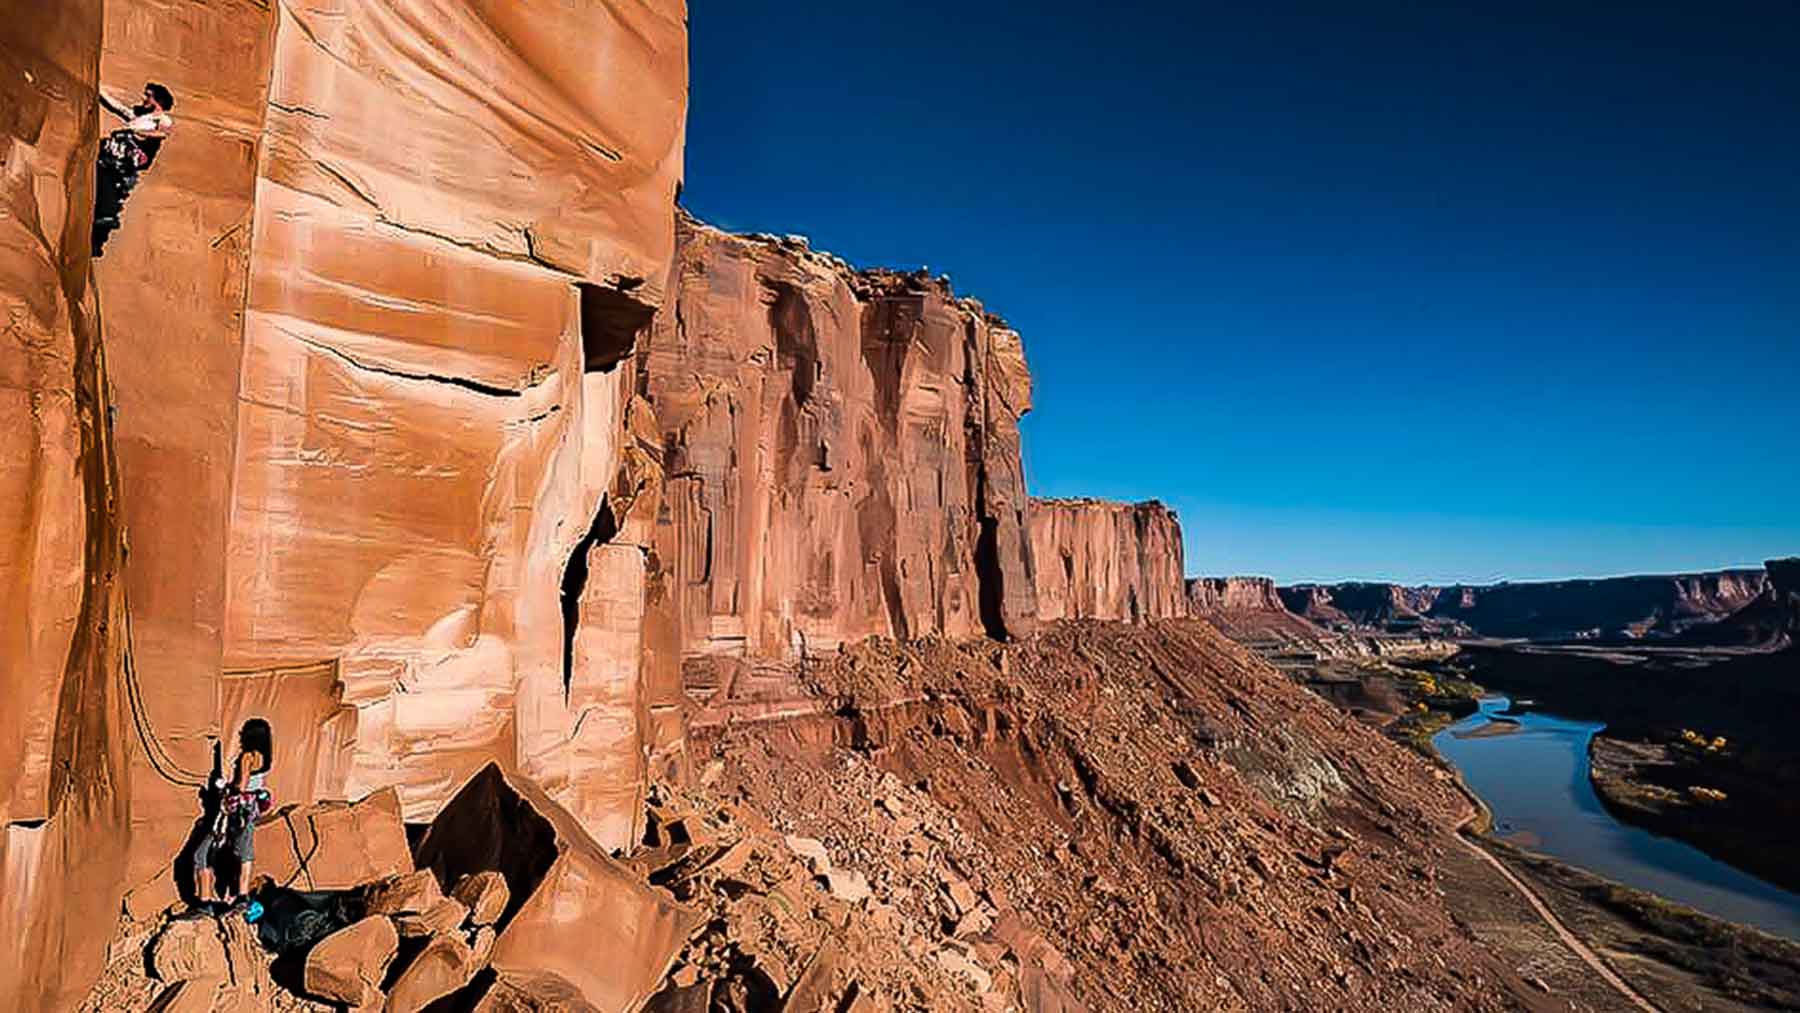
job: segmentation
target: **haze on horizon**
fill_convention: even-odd
[[[1163,499],[1181,514],[1189,574],[1267,574],[1284,582],[1356,578],[1444,584],[1716,569],[1800,552],[1800,116],[1800,8],[1788,2],[1654,3],[1628,8],[1540,3],[1497,5],[1491,13],[1286,2],[1246,10],[1145,2],[1098,15],[1087,3],[961,4],[927,0],[907,6],[697,5],[690,12],[693,70],[685,205],[703,219],[735,229],[807,233],[815,245],[862,265],[931,266],[1022,331],[1037,387],[1024,450],[1034,494]]]

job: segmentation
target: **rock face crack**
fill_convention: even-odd
[[[593,547],[610,541],[617,533],[617,524],[609,502],[603,498],[586,534],[575,545],[565,568],[561,586],[561,608],[563,619],[563,639],[562,668],[565,703],[569,700],[572,687],[575,637],[579,629],[581,601],[589,575],[589,553]]]
[[[330,115],[299,105],[289,105],[271,99],[267,104],[271,107],[288,113],[320,119],[330,119]]]
[[[516,389],[482,382],[464,377],[406,371],[367,363],[331,346],[296,335],[296,340],[333,356],[360,370],[410,380],[445,384],[458,387],[491,397],[517,398],[522,395],[524,388]]]

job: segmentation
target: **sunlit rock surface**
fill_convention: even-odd
[[[1181,617],[1188,614],[1180,528],[1175,513],[1156,501],[1133,504],[1091,499],[1032,499],[1030,514],[1030,536],[1037,567],[1037,614],[1042,620],[1071,619],[1143,620]]]
[[[1030,405],[1030,381],[1019,336],[972,300],[955,297],[944,280],[882,271],[857,271],[795,239],[736,236],[685,220],[668,301],[637,364],[662,434],[667,482],[655,550],[664,612],[683,654],[788,659],[873,635],[1018,635],[1030,629],[1035,609],[1017,421]]]
[[[118,518],[119,486],[89,248],[102,13],[97,0],[17,5],[0,22],[0,297],[6,324],[0,343],[0,594],[0,851],[0,1009],[59,1009],[69,1006],[101,965],[104,929],[116,915],[122,888],[130,802],[126,766],[130,726],[122,704],[122,534]]]

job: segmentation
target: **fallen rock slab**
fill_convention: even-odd
[[[485,967],[489,963],[497,935],[492,926],[480,926],[473,934],[470,944],[474,962],[479,966]]]
[[[357,1007],[380,1001],[380,985],[398,949],[399,937],[393,924],[386,916],[372,915],[324,938],[308,953],[303,974],[303,988],[309,995]]]
[[[828,851],[822,843],[816,839],[794,835],[788,835],[784,839],[788,847],[805,862],[811,872],[817,875],[824,875],[831,867]]]
[[[393,788],[385,788],[355,803],[326,802],[290,807],[262,820],[256,827],[256,873],[271,875],[278,884],[306,890],[352,889],[366,883],[412,872],[414,867],[403,824],[399,796]]]
[[[369,914],[396,915],[426,912],[437,906],[445,899],[434,874],[428,869],[414,871],[380,883],[370,890],[367,910]]]
[[[869,884],[864,874],[858,871],[841,869],[829,869],[824,874],[827,888],[831,895],[849,904],[856,904],[868,898],[871,892]]]
[[[525,778],[510,778],[492,763],[470,779],[434,820],[419,847],[419,864],[451,884],[480,872],[497,871],[505,878],[510,897],[498,922],[491,965],[499,979],[509,983],[504,994],[555,997],[557,1001],[577,1000],[603,1013],[638,1010],[654,993],[686,941],[703,920],[701,913],[655,890],[606,853],[571,814]],[[489,1006],[494,1009],[533,1009],[537,1006]],[[500,1002],[494,987],[483,1002]]]
[[[934,958],[940,966],[953,975],[963,978],[979,993],[991,992],[993,985],[991,975],[982,967],[967,956],[955,950],[947,948],[935,952]]]
[[[453,933],[433,937],[398,977],[388,994],[386,1013],[416,1013],[437,999],[450,994],[468,983],[479,969],[474,953],[469,946]]]

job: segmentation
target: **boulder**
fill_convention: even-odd
[[[394,916],[411,913],[423,913],[431,910],[443,902],[444,898],[436,878],[429,869],[422,869],[381,882],[370,891],[367,913]]]
[[[399,938],[392,922],[386,916],[372,915],[324,938],[307,954],[303,974],[304,991],[312,996],[357,1007],[379,1001],[381,983],[398,950]]]
[[[386,1013],[416,1013],[434,1001],[461,988],[470,981],[480,967],[471,948],[454,933],[433,936],[395,981],[388,994]]]
[[[151,944],[149,962],[152,975],[161,981],[170,982],[207,979],[220,981],[228,976],[229,970],[224,941],[219,931],[218,922],[209,916],[173,919]]]
[[[783,1013],[818,1013],[835,1009],[834,999],[838,992],[836,979],[844,957],[837,943],[827,940],[819,949],[788,994],[783,1009]]]
[[[1019,968],[1019,988],[1021,1002],[1026,1013],[1087,1013],[1086,1007],[1075,998],[1065,982],[1055,977],[1036,964],[1025,964]]]
[[[703,915],[649,886],[603,850],[570,813],[526,779],[509,777],[492,763],[472,777],[436,817],[419,846],[419,862],[447,883],[481,872],[498,871],[505,879],[510,897],[499,920],[490,964],[511,993],[576,1000],[606,1013],[638,1009],[654,993],[691,933],[703,923]],[[541,1008],[528,1006],[490,1006],[494,1009]]]
[[[944,891],[953,907],[955,914],[959,917],[975,909],[978,903],[976,892],[967,881],[957,877],[948,877],[944,883]]]
[[[229,986],[232,990],[240,1007],[253,1008],[260,1004],[265,1005],[276,989],[270,970],[269,956],[261,945],[257,928],[241,917],[232,916],[218,919],[230,973]]]
[[[830,869],[825,872],[824,877],[829,893],[838,899],[853,905],[861,902],[870,896],[870,887],[864,874],[858,871],[841,869]]]
[[[413,864],[401,817],[401,802],[392,787],[372,793],[356,803],[326,802],[287,808],[259,823],[256,831],[257,873],[271,875],[278,884],[305,890],[351,889],[372,881],[413,872]]]
[[[470,921],[476,926],[485,926],[494,924],[507,907],[510,895],[504,876],[494,870],[463,876],[452,889],[451,896],[468,907]]]
[[[812,838],[794,835],[789,835],[784,838],[787,846],[806,863],[810,871],[817,875],[823,875],[832,867],[828,852],[821,842]]]
[[[423,938],[449,933],[461,926],[468,915],[468,907],[453,898],[442,898],[427,912],[396,915],[394,919],[397,930],[403,938]]]

